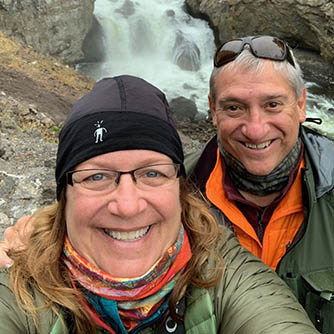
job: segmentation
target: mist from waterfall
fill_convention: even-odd
[[[140,76],[158,87],[164,91],[169,101],[176,97],[183,96],[192,100],[196,103],[199,112],[205,115],[208,109],[207,97],[209,88],[209,76],[212,70],[212,59],[215,49],[213,32],[205,21],[193,18],[184,11],[184,0],[139,0],[135,1],[127,0],[95,0],[95,15],[103,28],[106,51],[106,59],[101,63],[88,63],[77,66],[79,70],[97,80],[103,77],[124,74],[128,74]],[[315,128],[319,128],[334,138],[334,100],[326,96],[312,93],[312,88],[317,84],[308,82],[306,87],[310,88],[308,95],[308,117],[321,117],[324,121],[322,125],[306,124]],[[332,114],[327,111],[333,109]]]

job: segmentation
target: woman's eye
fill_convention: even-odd
[[[153,178],[157,177],[161,175],[159,172],[152,170],[145,173],[145,175],[146,177]]]
[[[103,174],[93,174],[95,175],[91,175],[88,179],[87,177],[87,181],[100,181],[104,179],[105,177],[105,175]]]

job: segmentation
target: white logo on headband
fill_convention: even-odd
[[[99,121],[96,121],[98,122],[94,124],[97,128],[94,132],[94,136],[96,140],[95,139],[95,143],[102,142],[103,142],[103,135],[104,131],[107,132],[107,129],[103,127],[101,127],[101,125],[103,122],[103,120]]]

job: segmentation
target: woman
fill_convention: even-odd
[[[164,94],[156,88],[143,80],[132,76],[120,76],[99,81],[93,90],[76,103],[68,117],[60,134],[56,166],[56,175],[58,204],[36,212],[31,221],[32,229],[26,249],[12,253],[14,263],[10,269],[3,269],[0,278],[0,333],[167,333],[292,333],[317,333],[303,310],[284,283],[268,268],[239,245],[232,233],[217,224],[204,202],[188,192],[185,187],[182,145],[172,121]]]

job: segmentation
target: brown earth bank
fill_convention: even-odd
[[[43,55],[28,47],[24,46],[20,43],[6,37],[0,32],[0,41],[1,45],[0,54],[0,88],[3,93],[20,101],[29,103],[34,105],[38,111],[46,114],[56,123],[62,121],[70,108],[73,102],[89,90],[94,84],[93,80],[82,75],[68,66],[61,63],[59,59]]]

